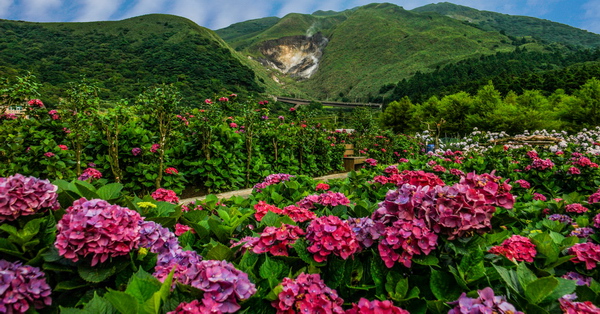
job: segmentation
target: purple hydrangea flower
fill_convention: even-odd
[[[131,151],[134,156],[137,156],[141,154],[142,153],[142,149],[138,147],[134,148]]]
[[[41,180],[34,177],[26,177],[20,174],[16,174],[7,178],[0,178],[0,223],[6,220],[11,221],[23,216],[30,215],[49,209],[57,210],[60,206],[57,200],[58,196],[56,192],[58,187],[52,184],[47,180]]]
[[[567,215],[559,214],[553,214],[549,216],[548,215],[547,219],[555,221],[558,221],[562,223],[570,223],[572,222],[572,218]]]
[[[462,293],[458,300],[448,303],[456,306],[447,313],[449,314],[466,314],[503,313],[524,314],[523,312],[517,311],[513,305],[507,302],[503,296],[495,296],[493,290],[489,287],[487,287],[482,290],[478,290],[479,297],[474,299],[466,296],[466,293]]]
[[[584,285],[589,286],[591,285],[592,278],[584,276],[576,272],[568,272],[562,276],[560,277],[562,278],[571,280],[575,280],[577,285],[580,286]]]
[[[258,192],[261,192],[265,187],[285,181],[289,181],[289,179],[295,176],[287,174],[280,173],[278,174],[272,174],[265,177],[264,181],[255,185],[253,188]]]
[[[368,248],[372,246],[374,242],[378,240],[384,232],[385,227],[381,222],[375,223],[371,218],[367,217],[361,218],[351,218],[346,221],[349,225],[356,235],[357,240],[362,248]]]
[[[52,301],[50,296],[51,292],[50,286],[46,283],[45,275],[39,268],[25,265],[20,262],[11,263],[5,260],[0,260],[0,313],[26,313],[32,305],[36,310],[51,305]]]

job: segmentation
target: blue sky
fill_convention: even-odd
[[[237,22],[270,16],[283,16],[289,13],[311,13],[317,10],[332,10],[339,11],[379,1],[349,0],[228,0],[0,0],[0,18],[4,19],[40,22],[71,22],[117,20],[150,13],[165,13],[186,17],[207,28],[218,29]],[[600,0],[451,0],[450,2],[478,9],[514,15],[532,16],[566,24],[600,34]],[[429,0],[406,0],[404,1],[387,1],[401,6],[408,10],[434,2]]]

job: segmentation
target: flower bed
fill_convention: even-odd
[[[17,312],[32,308],[49,312],[82,310],[96,312],[101,310],[147,312],[286,313],[294,311],[312,313],[482,313],[490,311],[512,313],[596,313],[600,298],[598,266],[600,259],[600,190],[599,157],[569,144],[562,150],[501,147],[484,152],[444,151],[412,156],[391,167],[376,162],[345,178],[319,183],[305,176],[280,174],[267,177],[248,198],[217,199],[213,194],[201,202],[177,206],[177,194],[161,188],[141,198],[123,191],[122,183],[94,185],[82,180],[50,182],[31,177],[16,175],[0,179],[0,209],[4,216],[0,231],[1,268],[13,275],[3,277],[2,306]],[[32,286],[26,291],[19,288],[23,284]]]

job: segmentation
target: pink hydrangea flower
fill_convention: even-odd
[[[55,156],[55,154],[51,152],[48,152],[44,153],[44,156],[50,158],[54,156]]]
[[[433,250],[437,248],[437,243],[438,235],[427,227],[424,220],[420,219],[414,219],[412,220],[397,220],[393,222],[391,226],[387,226],[381,236],[378,247],[379,253],[386,266],[391,269],[396,262],[402,263],[405,267],[410,268],[412,264],[412,258],[416,255],[427,255]]]
[[[134,147],[136,148],[132,148],[131,153],[132,151],[133,156],[137,156],[141,154],[142,153],[142,149],[138,147]]]
[[[388,300],[382,301],[376,300],[370,301],[362,297],[357,304],[352,303],[352,308],[344,312],[347,314],[377,314],[381,313],[390,314],[410,314],[408,311],[393,305],[392,301]]]
[[[316,214],[308,209],[307,209],[303,207],[299,207],[294,205],[290,205],[283,208],[281,213],[288,216],[295,222],[304,222],[310,220],[312,220],[316,218]]]
[[[86,168],[83,172],[78,178],[78,180],[83,181],[90,179],[93,180],[102,178],[102,173],[96,169],[94,168]]]
[[[329,206],[334,207],[340,205],[346,205],[350,204],[350,200],[342,193],[338,192],[328,191],[319,195],[309,195],[304,198],[296,203],[297,206],[302,208],[311,209],[315,208],[314,204],[319,204],[323,206]]]
[[[153,153],[157,152],[160,147],[160,144],[156,143],[152,145],[150,151],[152,153]]]
[[[319,274],[309,274],[301,273],[296,279],[284,278],[281,284],[281,291],[278,295],[278,299],[271,303],[273,307],[277,309],[277,313],[313,313],[328,313],[343,314],[344,310],[342,309],[343,299],[340,298],[335,290],[326,286]]]
[[[575,203],[567,205],[566,206],[565,208],[566,212],[579,213],[583,213],[588,211],[589,209],[578,203]]]
[[[161,201],[168,202],[175,204],[179,203],[179,199],[174,191],[162,188],[159,188],[151,194],[152,198],[157,201]]]
[[[502,255],[511,260],[530,262],[533,262],[534,258],[537,252],[536,248],[529,238],[518,235],[514,235],[504,241],[501,245],[492,247],[489,251],[490,253],[498,255]]]
[[[31,307],[38,309],[51,305],[52,301],[51,296],[51,289],[46,280],[45,273],[36,267],[25,265],[18,261],[13,263],[0,259],[0,313],[21,313],[32,312]]]
[[[255,187],[253,187],[257,192],[261,192],[266,186],[277,184],[281,182],[288,181],[295,176],[287,174],[280,173],[278,174],[272,174],[265,177],[264,181],[253,186]]]
[[[57,193],[58,187],[52,184],[47,180],[41,180],[34,177],[27,177],[20,174],[16,174],[5,178],[0,178],[0,223],[6,220],[12,221],[22,216],[32,215],[36,213],[42,212],[48,209],[56,210],[60,206],[57,200],[58,195]]]
[[[137,248],[140,237],[140,224],[142,220],[141,216],[135,211],[115,205],[111,205],[106,201],[98,199],[89,200],[82,198],[75,201],[72,206],[67,209],[65,214],[57,224],[57,236],[55,245],[60,255],[75,262],[82,258],[92,256],[91,266],[104,262],[109,258],[128,254],[132,250]]]
[[[530,183],[525,180],[521,179],[517,180],[516,179],[515,183],[519,184],[520,187],[525,189],[529,189],[531,187]]]
[[[174,175],[179,173],[177,169],[173,167],[168,167],[165,169],[165,173],[170,175]]]
[[[570,255],[576,255],[570,260],[576,263],[585,263],[586,269],[589,270],[593,269],[597,267],[598,262],[600,262],[600,245],[589,242],[584,243],[578,243],[569,248],[568,253]]]
[[[176,236],[180,236],[185,233],[185,232],[190,231],[193,233],[195,233],[194,228],[193,230],[190,226],[179,224],[181,223],[176,223],[175,226],[175,234]]]
[[[533,200],[547,201],[546,200],[548,199],[545,196],[539,193],[533,193]]]
[[[349,225],[336,216],[324,216],[311,221],[306,230],[306,239],[309,244],[308,251],[313,254],[313,258],[318,262],[322,262],[326,260],[328,255],[333,254],[342,258],[346,259],[353,254],[360,248],[355,234]]]
[[[267,204],[266,202],[261,200],[256,204],[254,205],[255,213],[255,218],[257,221],[261,221],[264,216],[269,212],[272,212],[277,214],[281,214],[282,212],[283,211],[274,205]]]
[[[31,99],[33,100],[29,100],[28,103],[30,106],[35,107],[44,108],[44,106],[43,102],[39,99]]]
[[[65,145],[58,145],[58,147],[62,150],[68,150],[68,147]]]
[[[243,247],[251,249],[255,254],[269,253],[275,256],[289,256],[287,249],[292,247],[292,246],[300,236],[306,234],[300,227],[286,224],[282,224],[280,228],[271,226],[265,228],[259,237],[252,237],[246,238],[234,245],[234,246],[243,242],[249,243]]]
[[[575,293],[563,296],[563,297],[559,298],[560,307],[564,314],[595,314],[600,313],[600,308],[596,307],[591,301],[579,302],[574,301],[577,297]]]
[[[568,173],[572,175],[576,175],[581,174],[581,172],[579,168],[575,167],[570,167],[567,171]]]
[[[364,161],[367,165],[372,166],[377,166],[378,161],[372,158],[368,158]]]
[[[315,190],[318,191],[326,191],[330,189],[330,186],[328,184],[324,183],[318,183],[316,186]]]

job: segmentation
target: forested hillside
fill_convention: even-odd
[[[138,95],[149,86],[159,83],[173,83],[179,88],[187,101],[192,102],[224,92],[263,92],[264,88],[246,61],[239,57],[213,32],[181,17],[157,14],[143,16],[115,22],[63,23],[34,23],[0,20],[0,77],[9,77],[29,71],[43,83],[41,91],[47,103],[53,103],[66,88],[68,83],[80,80],[82,76],[100,82],[104,99],[115,99],[130,98]]]
[[[539,90],[547,94],[551,93],[560,88],[572,92],[590,79],[596,77],[600,78],[600,49],[585,49],[566,53],[554,52],[556,53],[528,51],[520,48],[512,52],[479,57],[465,60],[439,68],[429,73],[418,72],[409,79],[404,79],[396,84],[389,84],[381,87],[379,96],[371,99],[371,101],[398,100],[406,96],[414,102],[422,102],[433,96],[445,96],[463,91],[473,94],[481,87],[492,81],[498,90],[504,95],[510,91],[521,93],[525,90]]]

